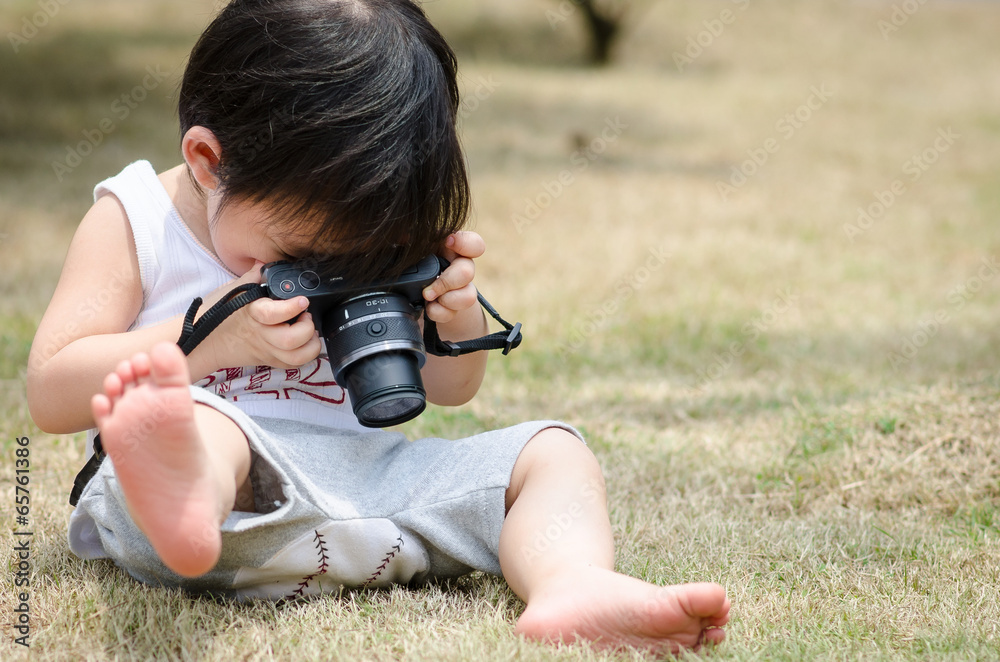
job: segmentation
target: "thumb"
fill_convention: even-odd
[[[286,300],[276,300],[265,298],[255,301],[248,307],[250,316],[259,323],[265,325],[274,325],[293,320],[309,306],[309,300],[303,295]]]

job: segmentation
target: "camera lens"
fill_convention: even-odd
[[[416,312],[405,297],[395,293],[375,292],[358,297],[330,309],[323,317],[324,336],[335,379],[349,394],[355,413],[362,425],[369,427],[386,427],[402,423],[419,415],[425,409],[426,397],[420,373],[426,358]]]
[[[369,356],[347,367],[343,374],[356,416],[365,427],[387,427],[405,422],[422,413],[426,405],[426,396],[420,375],[417,357],[413,353],[388,352]]]

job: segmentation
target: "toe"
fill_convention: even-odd
[[[130,387],[135,385],[136,380],[136,376],[133,370],[132,363],[131,361],[123,360],[117,366],[114,372],[119,378],[123,386],[123,390],[126,390]]]
[[[91,408],[94,419],[98,427],[102,427],[106,418],[110,415],[112,408],[110,399],[105,394],[95,394],[91,400]]]
[[[107,375],[104,380],[103,385],[104,392],[110,404],[109,406],[113,407],[114,403],[124,394],[124,384],[121,378],[117,372],[112,372]]]
[[[717,645],[722,643],[726,637],[725,631],[718,628],[710,628],[703,631],[703,642],[712,645]]]
[[[175,386],[186,386],[191,383],[186,359],[183,353],[176,344],[164,342],[154,346],[150,354],[150,373],[153,380],[157,385],[166,387]]]
[[[695,583],[682,586],[684,592],[677,596],[682,600],[685,611],[693,617],[714,619],[727,617],[729,607],[729,602],[725,590],[721,585],[712,583]]]
[[[137,383],[143,383],[147,381],[150,375],[150,365],[151,363],[149,355],[145,353],[139,353],[132,357],[131,364],[134,376]]]

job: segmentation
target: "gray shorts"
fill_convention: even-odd
[[[377,587],[461,575],[476,570],[500,575],[498,556],[500,532],[505,514],[505,493],[515,461],[526,442],[543,429],[556,426],[581,436],[568,425],[552,421],[529,422],[455,441],[433,438],[409,441],[400,433],[383,431],[357,432],[270,418],[252,419],[227,401],[193,386],[193,398],[218,410],[238,424],[248,438],[252,453],[251,474],[257,513],[233,512],[222,525],[222,556],[213,571],[195,579],[183,578],[166,568],[130,518],[110,461],[105,461],[85,489],[70,522],[70,549],[83,558],[110,558],[141,582],[244,598],[261,597],[279,599],[363,586]]]

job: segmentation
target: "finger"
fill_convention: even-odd
[[[478,292],[476,287],[471,283],[462,288],[448,291],[437,298],[435,302],[452,311],[459,312],[471,307],[477,303]]]
[[[442,256],[451,261],[458,257],[477,258],[482,256],[485,252],[486,247],[483,239],[478,233],[471,231],[460,231],[450,235],[446,240],[444,248],[442,252]]]
[[[295,318],[305,310],[309,304],[308,298],[301,296],[286,300],[259,299],[248,306],[249,316],[259,323],[270,326],[286,322]]]
[[[444,306],[437,302],[431,302],[426,306],[425,311],[428,318],[440,324],[446,324],[454,319],[457,314],[456,312]]]
[[[471,284],[475,274],[475,264],[470,258],[455,258],[447,269],[430,285],[424,289],[423,294],[425,300],[432,301],[449,291],[463,288]]]
[[[311,342],[317,334],[311,314],[304,312],[296,322],[290,325],[280,324],[267,327],[263,332],[264,340],[277,352],[282,352],[294,351]]]
[[[311,338],[308,342],[293,350],[275,352],[275,357],[281,365],[275,367],[290,368],[300,367],[313,361],[319,356],[322,346],[318,332],[314,330]]]

